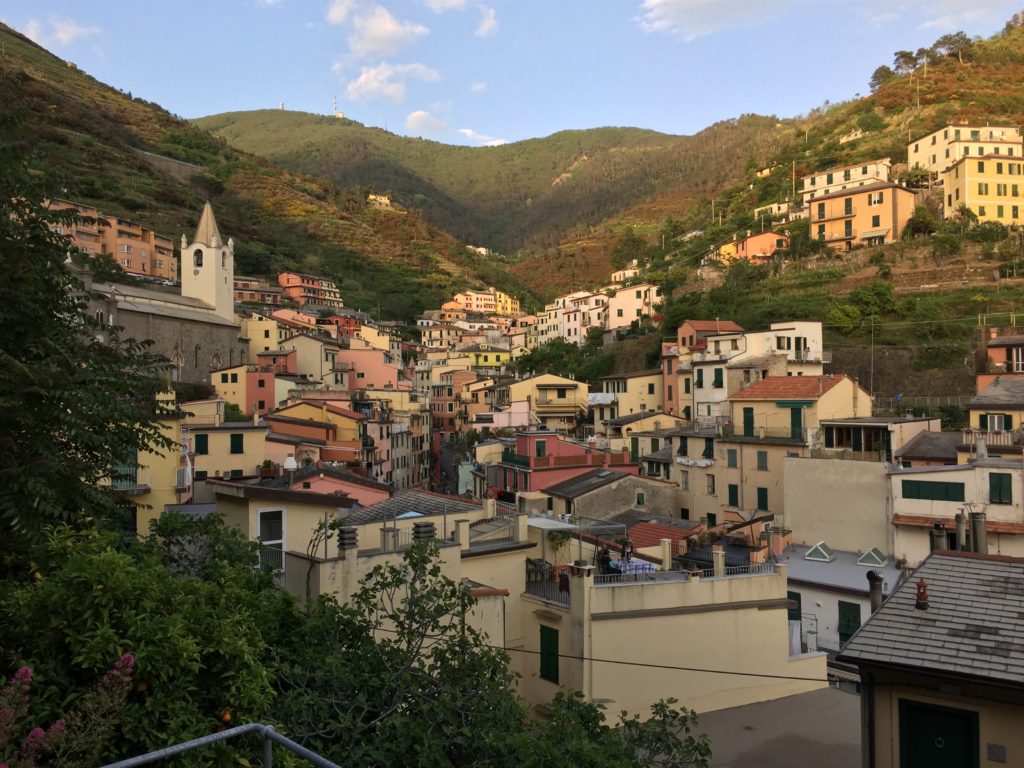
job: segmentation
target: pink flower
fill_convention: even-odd
[[[15,673],[11,681],[16,685],[21,688],[24,693],[28,692],[31,684],[33,673],[31,668],[27,667],[20,667]]]

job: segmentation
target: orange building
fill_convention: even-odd
[[[278,281],[286,296],[301,306],[308,304],[334,309],[341,309],[344,305],[337,284],[333,281],[323,277],[293,272],[283,272],[278,275]]]
[[[782,233],[777,233],[769,230],[761,233],[751,234],[736,242],[736,253],[734,259],[745,259],[752,264],[762,264],[770,262],[777,252],[787,250],[789,246],[789,236]]]
[[[888,182],[842,191],[816,198],[810,202],[810,235],[834,247],[842,246],[848,249],[856,245],[879,245],[897,242],[914,211],[915,197],[913,192],[894,183]]]

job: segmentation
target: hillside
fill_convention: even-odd
[[[407,211],[377,211],[368,206],[364,195],[340,190],[332,183],[282,169],[231,147],[153,103],[108,87],[0,23],[0,74],[3,78],[3,111],[30,121],[36,139],[30,148],[35,168],[48,178],[56,195],[97,206],[103,212],[128,218],[177,240],[182,232],[191,232],[204,199],[213,201],[222,231],[235,237],[238,274],[271,275],[284,268],[323,273],[338,279],[346,305],[381,311],[384,318],[409,318],[465,286],[486,281],[513,288],[502,265],[473,257],[449,234]]]
[[[341,187],[369,187],[389,194],[397,201],[464,240],[508,253],[549,248],[648,198],[682,188],[693,194],[707,194],[738,177],[748,159],[777,152],[788,129],[774,118],[750,116],[717,124],[691,137],[667,135],[634,128],[605,128],[560,132],[547,137],[493,147],[471,148],[401,137],[345,119],[275,110],[219,114],[194,121],[236,147],[294,170],[329,178]]]

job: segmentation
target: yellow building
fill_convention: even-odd
[[[976,127],[948,125],[909,144],[907,151],[909,167],[921,167],[933,174],[943,172],[962,158],[990,154],[1021,158],[1024,147],[1019,127],[993,126]]]
[[[979,222],[994,221],[1007,225],[1020,225],[1024,220],[1022,213],[1024,209],[1024,164],[1021,160],[999,155],[988,154],[981,157],[963,157],[941,174],[944,198],[943,218],[954,218],[961,206],[965,206],[977,215]]]
[[[280,327],[275,319],[254,313],[248,316],[240,318],[241,334],[249,341],[249,348],[247,360],[256,361],[259,353],[277,349],[280,337]]]
[[[194,401],[183,404],[182,438],[190,454],[193,466],[193,480],[198,482],[217,477],[243,477],[257,474],[266,454],[267,426],[256,419],[230,422],[224,420],[224,399]]]
[[[614,402],[604,407],[614,407],[616,418],[655,411],[659,412],[664,410],[663,388],[663,371],[659,368],[601,377],[603,392],[614,396]]]

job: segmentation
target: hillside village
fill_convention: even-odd
[[[220,521],[258,549],[258,570],[307,612],[326,601],[350,606],[373,579],[429,545],[439,552],[437,571],[470,595],[472,608],[456,618],[507,656],[512,685],[531,718],[549,719],[559,692],[639,719],[670,698],[705,716],[840,689],[860,696],[865,760],[895,767],[914,743],[932,764],[954,752],[977,765],[1016,764],[1024,747],[1018,732],[1024,659],[1019,642],[1024,572],[1024,329],[978,312],[970,392],[932,392],[960,405],[937,413],[874,384],[875,317],[871,317],[871,379],[837,363],[832,343],[861,323],[835,306],[820,320],[799,312],[753,325],[740,317],[679,313],[689,292],[729,289],[736,274],[781,275],[800,266],[793,249],[811,249],[822,261],[871,255],[870,269],[890,270],[887,254],[916,237],[943,248],[943,225],[978,234],[999,282],[1024,254],[1024,138],[1018,125],[958,118],[927,134],[907,136],[904,150],[797,175],[797,162],[752,167],[747,190],[774,189],[747,212],[752,225],[726,235],[721,226],[673,232],[663,258],[631,258],[601,278],[539,302],[478,278],[406,322],[351,306],[343,280],[302,268],[237,273],[245,258],[240,234],[221,227],[216,195],[192,214],[193,231],[163,232],[86,202],[50,197],[42,205],[65,223],[52,225],[87,307],[86,338],[99,346],[137,338],[166,364],[157,400],[144,404],[164,442],[126,451],[100,484],[130,516],[126,538],[145,537],[170,512],[193,521]],[[588,378],[532,364],[546,348],[594,355],[636,338],[647,343],[646,363]],[[357,202],[384,216],[403,216],[388,194],[370,192]],[[666,279],[675,267],[693,272],[689,286]],[[486,246],[455,246],[483,259],[498,256]],[[217,732],[230,725],[231,705],[223,705]]]
[[[399,557],[414,541],[436,540],[451,576],[470,585],[479,605],[473,621],[510,654],[522,697],[540,714],[555,691],[569,688],[637,715],[682,688],[698,713],[749,704],[856,679],[856,667],[843,661],[846,645],[877,608],[936,550],[1024,557],[1024,474],[1020,462],[1024,408],[1024,339],[1015,328],[990,328],[981,350],[967,429],[951,432],[935,417],[914,415],[896,403],[877,409],[864,383],[832,369],[820,322],[782,319],[763,329],[744,329],[728,318],[689,318],[661,346],[659,367],[604,376],[596,385],[546,372],[517,372],[515,360],[554,338],[579,347],[657,321],[662,296],[635,265],[614,272],[604,286],[559,296],[536,315],[522,313],[518,299],[493,288],[463,291],[406,328],[347,309],[334,281],[309,274],[280,273],[276,285],[234,274],[232,237],[224,238],[208,203],[192,238],[183,237],[180,294],[159,249],[168,239],[76,204],[56,201],[99,222],[65,233],[83,251],[116,255],[125,271],[162,284],[94,285],[96,311],[110,323],[151,338],[172,364],[171,383],[208,388],[206,398],[163,405],[159,423],[180,450],[140,453],[115,470],[111,486],[137,506],[136,529],[143,532],[162,510],[218,515],[260,544],[261,560],[300,600],[328,593],[344,601],[375,564]],[[910,145],[935,147],[921,166],[941,188],[947,214],[1019,226],[1022,143],[1015,129],[950,126]],[[776,207],[784,222],[806,215],[819,239],[836,248],[898,239],[914,214],[917,192],[890,180],[888,159],[857,168],[838,168],[800,180],[801,198]],[[658,638],[679,633],[718,636],[722,642],[689,650],[692,667],[764,673],[739,686],[719,676],[643,674],[573,660],[594,657],[672,664],[674,654]],[[705,264],[767,260],[786,248],[785,234],[767,231],[716,246]],[[336,543],[311,544],[325,515],[341,529]]]

